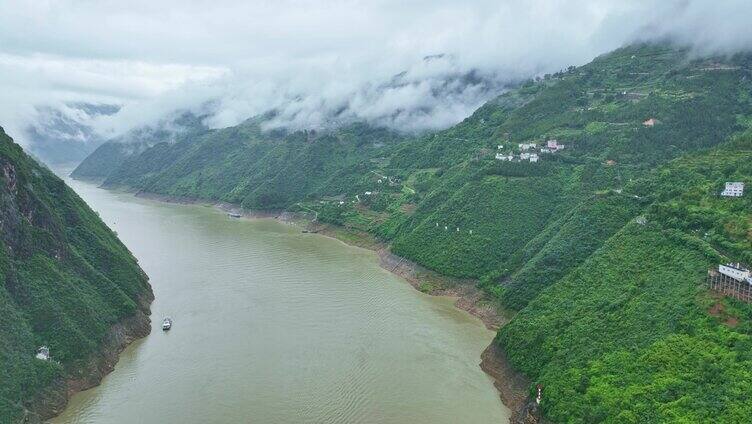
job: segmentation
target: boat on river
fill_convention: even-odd
[[[172,325],[172,319],[168,317],[167,317],[163,319],[162,327],[163,331],[169,331]]]
[[[235,213],[228,213],[228,216],[232,218],[240,218],[241,216],[241,214]]]

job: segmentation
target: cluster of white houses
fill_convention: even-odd
[[[744,182],[725,182],[725,188],[721,194],[721,196],[732,197],[739,197],[743,196],[744,188]]]
[[[540,153],[555,153],[565,148],[564,144],[559,144],[557,140],[553,139],[547,141],[545,147],[539,147],[537,143],[519,143],[518,147],[520,154],[516,155],[512,153],[502,153],[500,152],[495,155],[495,160],[508,161],[528,161],[532,163],[538,162],[540,158],[537,151],[540,150]],[[505,145],[498,145],[496,150],[502,150]]]
[[[535,153],[524,152],[517,156],[511,153],[507,154],[497,153],[495,159],[503,161],[528,161],[533,163],[538,162],[539,158],[539,154]]]

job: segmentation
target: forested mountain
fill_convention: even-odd
[[[201,122],[202,117],[188,112],[178,112],[175,116],[171,116],[161,120],[153,125],[136,128],[120,136],[101,144],[90,155],[86,156],[73,172],[72,176],[80,179],[103,180],[120,167],[127,159],[138,155],[154,145],[161,143],[170,143],[180,138],[186,138],[197,137],[207,130]]]
[[[149,333],[149,303],[152,297],[147,278],[132,255],[116,236],[82,200],[56,176],[33,160],[0,129],[0,282],[0,422],[35,422],[48,417],[65,405],[70,387],[85,388],[97,382],[126,341]],[[39,346],[48,346],[51,360],[36,359],[35,355]]]
[[[235,127],[208,131],[157,144],[114,165],[103,184],[160,194],[234,203],[249,209],[315,210],[319,220],[374,234],[398,254],[447,276],[475,279],[504,309],[518,313],[496,338],[514,366],[544,388],[541,409],[547,417],[560,422],[702,422],[720,418],[728,422],[748,421],[751,414],[743,387],[751,382],[750,345],[752,307],[713,296],[702,286],[707,269],[722,260],[752,261],[752,204],[749,196],[732,199],[718,197],[725,181],[752,182],[752,55],[696,59],[685,49],[659,44],[624,46],[588,64],[532,80],[487,103],[462,122],[448,130],[412,137],[360,123],[324,132],[262,131],[264,116]],[[707,311],[717,303],[728,315],[712,316]]]

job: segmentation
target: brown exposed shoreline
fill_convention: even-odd
[[[211,205],[222,211],[247,218],[271,218],[283,223],[303,225],[305,231],[336,239],[346,244],[375,251],[379,258],[380,266],[405,280],[417,290],[431,295],[452,297],[456,299],[455,306],[479,318],[489,330],[496,331],[508,321],[498,310],[484,292],[478,289],[474,280],[464,280],[443,276],[406,259],[393,254],[389,251],[388,246],[374,239],[371,235],[328,224],[314,222],[304,214],[281,211],[249,211],[241,208],[237,205],[223,202],[213,202],[208,200],[138,192],[137,197],[178,204],[196,204]],[[526,377],[512,368],[503,352],[493,341],[481,355],[480,368],[493,379],[502,401],[511,411],[510,424],[529,424],[542,423],[537,406],[529,394],[530,382]]]
[[[26,410],[21,422],[33,424],[41,423],[61,413],[67,405],[69,399],[76,393],[99,385],[104,377],[112,371],[119,359],[119,355],[129,344],[138,339],[146,336],[151,332],[150,305],[154,298],[153,293],[150,286],[147,291],[139,297],[137,304],[138,308],[135,314],[124,319],[112,326],[105,337],[99,350],[88,357],[81,366],[71,370],[67,370],[65,375],[59,378],[41,392],[36,398],[24,405]]]
[[[391,253],[386,246],[366,234],[356,235],[354,244],[349,237],[344,241],[339,232],[344,229],[326,224],[315,224],[309,223],[308,228],[319,234],[337,239],[349,244],[375,251],[379,257],[380,266],[405,280],[416,290],[435,296],[445,296],[456,298],[454,306],[479,318],[489,330],[496,331],[508,321],[487,297],[485,293],[478,289],[474,280],[455,279],[438,274],[425,268],[420,265]],[[480,368],[488,375],[494,379],[494,384],[500,395],[503,404],[511,410],[509,424],[537,424],[543,422],[536,404],[529,395],[530,382],[525,376],[513,369],[501,348],[493,341],[481,354]]]

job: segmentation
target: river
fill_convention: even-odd
[[[379,266],[376,254],[322,236],[301,233],[300,229],[268,219],[234,219],[208,206],[166,204],[98,188],[93,184],[66,180],[122,239],[150,277],[156,298],[152,306],[153,333],[125,349],[115,370],[98,387],[74,395],[65,411],[51,423],[505,423],[509,415],[491,381],[478,366],[481,353],[494,336],[479,320],[454,307],[451,299],[426,296]],[[164,333],[159,326],[164,315],[174,318],[173,330]]]

